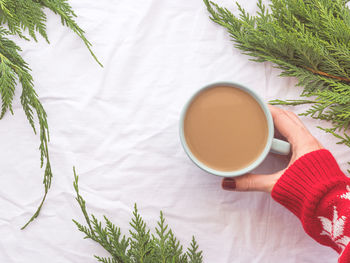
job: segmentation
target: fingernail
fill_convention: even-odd
[[[222,188],[225,190],[235,190],[236,186],[236,183],[234,179],[227,178],[223,180],[222,183]]]

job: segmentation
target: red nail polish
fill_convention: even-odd
[[[227,178],[223,180],[222,183],[222,188],[225,190],[235,190],[236,186],[236,184],[235,180],[230,178]]]

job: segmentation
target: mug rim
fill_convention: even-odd
[[[205,171],[212,174],[223,177],[233,177],[242,175],[247,173],[251,171],[261,164],[264,159],[265,159],[271,148],[272,142],[274,135],[274,126],[272,116],[270,112],[266,103],[262,99],[259,95],[252,90],[240,84],[232,82],[214,82],[216,83],[209,84],[201,88],[193,94],[184,106],[181,113],[180,118],[180,140],[183,147],[187,155],[192,161],[195,164],[200,168]],[[233,171],[222,171],[214,169],[206,165],[197,159],[188,146],[186,140],[184,133],[184,121],[189,107],[195,98],[200,95],[204,91],[212,88],[223,87],[228,87],[237,88],[247,93],[253,97],[259,104],[263,110],[267,120],[268,128],[268,137],[264,149],[256,160],[246,167],[242,169]]]

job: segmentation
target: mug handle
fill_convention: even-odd
[[[290,152],[291,145],[288,142],[274,138],[273,138],[270,152],[282,155],[288,155]]]

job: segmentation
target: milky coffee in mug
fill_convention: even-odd
[[[230,83],[215,83],[202,88],[193,95],[185,106],[182,112],[180,122],[180,138],[185,151],[192,161],[202,169],[213,174],[226,177],[238,176],[249,172],[258,166],[266,157],[269,151],[276,153],[285,155],[290,152],[290,143],[273,138],[274,134],[274,126],[271,114],[265,102],[253,91],[238,84]]]
[[[266,118],[262,108],[256,100],[248,93],[240,89],[227,86],[218,86],[202,91],[191,103],[187,110],[184,122],[184,132],[186,141],[192,153],[196,156],[199,161],[216,170],[223,171],[230,171],[239,170],[247,166],[256,160],[265,148],[268,135],[268,127]]]

